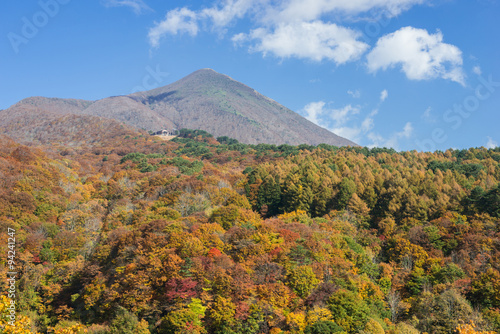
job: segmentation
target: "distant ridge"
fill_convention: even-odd
[[[67,115],[90,115],[119,121],[135,128],[155,131],[163,129],[183,128],[202,129],[216,136],[226,136],[234,138],[244,143],[255,144],[260,143],[297,145],[302,144],[316,145],[323,143],[339,146],[356,146],[356,144],[312,123],[300,115],[228,76],[207,68],[196,71],[169,85],[151,90],[123,96],[110,97],[95,101],[37,97],[27,98],[0,112],[0,128],[13,137],[23,137],[16,132],[25,130],[14,125],[20,122],[19,117],[27,117],[26,109],[30,109],[29,118],[34,118],[35,123],[43,119],[53,119]]]
[[[116,120],[90,115],[80,115],[78,114],[58,112],[58,108],[52,109],[56,112],[51,112],[37,107],[35,101],[39,101],[44,98],[33,98],[33,104],[24,103],[13,108],[14,113],[8,113],[9,109],[0,112],[0,132],[21,143],[28,144],[39,144],[43,145],[56,144],[67,146],[78,146],[86,144],[92,144],[119,136],[132,135],[137,135],[137,131],[133,128],[122,123]],[[63,105],[60,99],[58,103]]]

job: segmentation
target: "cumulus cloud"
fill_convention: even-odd
[[[388,92],[385,88],[381,93],[380,97],[380,101],[383,102],[387,99],[388,95]]]
[[[488,135],[488,140],[485,147],[488,149],[492,149],[498,147],[498,142],[497,142],[490,137]]]
[[[359,41],[360,34],[353,30],[338,26],[332,23],[324,23],[320,21],[304,22],[290,24],[281,24],[271,31],[266,28],[259,28],[252,31],[247,35],[237,34],[232,41],[255,40],[256,44],[250,49],[261,52],[265,55],[270,53],[280,58],[287,58],[292,57],[317,61],[321,61],[325,59],[333,61],[338,64],[342,64],[359,58],[365,51],[369,47],[366,43]]]
[[[140,14],[144,11],[152,10],[151,9],[144,1],[140,0],[101,0],[101,2],[104,6],[109,7],[128,7],[132,9],[136,14]]]
[[[368,45],[361,41],[361,33],[352,29],[340,26],[327,20],[345,18],[363,14],[372,17],[382,10],[389,18],[415,5],[430,1],[426,0],[314,0],[307,1],[299,0],[282,0],[278,1],[260,0],[220,0],[212,6],[193,11],[187,8],[179,8],[169,11],[163,21],[156,24],[149,32],[150,45],[157,47],[162,36],[182,32],[187,32],[194,37],[200,28],[214,30],[225,33],[227,27],[238,19],[249,18],[254,26],[253,30],[234,32],[232,39],[236,44],[247,44],[250,51],[273,55],[279,58],[287,58],[292,57],[317,61],[326,60],[341,64],[358,59],[368,49]]]
[[[375,47],[367,56],[367,64],[368,68],[371,72],[401,66],[401,70],[405,73],[408,79],[415,80],[424,80],[438,78],[448,79],[464,85],[465,77],[462,68],[463,60],[461,50],[454,45],[443,43],[443,34],[439,31],[434,34],[430,34],[425,30],[412,27],[404,27],[393,33],[381,37],[377,42]]]
[[[316,61],[329,61],[339,65],[358,60],[368,51],[369,45],[365,43],[361,32],[338,24],[347,19],[374,18],[382,11],[387,18],[397,15],[416,5],[430,2],[430,0],[284,0],[277,1],[261,0],[217,0],[213,5],[195,10],[184,7],[170,10],[162,21],[156,23],[148,32],[149,42],[152,47],[158,47],[163,36],[168,35],[187,34],[195,37],[200,30],[216,31],[225,35],[230,26],[235,28],[238,20],[249,19],[253,28],[248,31],[233,31],[231,39],[235,44],[247,47],[249,51],[274,56],[281,59],[294,58]],[[410,80],[420,80],[441,78],[465,84],[465,76],[462,66],[463,62],[461,50],[457,47],[443,42],[443,34],[439,31],[432,34],[423,29],[405,27],[380,38],[367,56],[367,68],[371,73],[399,66]],[[110,3],[140,7],[142,0],[101,0]],[[473,72],[480,71],[478,66]]]
[[[165,20],[155,24],[154,27],[150,29],[148,35],[151,46],[158,47],[161,37],[167,34],[176,35],[180,33],[187,33],[193,36],[197,35],[198,31],[197,14],[194,12],[186,8],[178,8],[167,13]]]

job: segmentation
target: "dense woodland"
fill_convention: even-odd
[[[215,138],[203,131],[182,130],[180,136],[168,142],[144,132],[133,135],[118,135],[102,141],[72,146],[56,144],[37,147],[20,145],[6,137],[0,137],[0,218],[3,255],[7,254],[8,227],[16,229],[17,303],[18,314],[16,326],[6,324],[6,290],[0,298],[0,333],[215,333],[219,334],[284,333],[324,334],[333,333],[500,333],[500,149],[478,148],[429,153],[332,146],[246,145],[226,137]],[[0,270],[6,278],[7,257],[2,255]]]

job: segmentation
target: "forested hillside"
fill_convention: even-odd
[[[15,327],[6,324],[7,297],[0,298],[0,327],[7,333],[274,333],[408,333],[495,333],[500,331],[500,149],[478,148],[429,153],[333,146],[245,145],[227,137],[215,138],[203,131],[181,130],[181,136],[169,141],[144,133],[110,136],[98,143],[85,142],[70,149],[56,145],[36,148],[20,145],[6,137],[0,137],[0,218],[3,254],[7,254],[8,227],[16,230],[17,302],[18,321]],[[7,277],[7,257],[1,257],[1,275]]]

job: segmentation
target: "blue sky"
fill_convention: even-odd
[[[34,0],[4,2],[0,15],[0,109],[6,108],[24,98],[31,96],[77,98],[93,100],[169,84],[200,68],[211,68],[244,83],[322,126],[361,145],[394,147],[399,150],[445,150],[449,148],[496,147],[500,141],[500,19],[500,4],[498,0],[307,0],[196,0],[175,1],[153,0]]]

